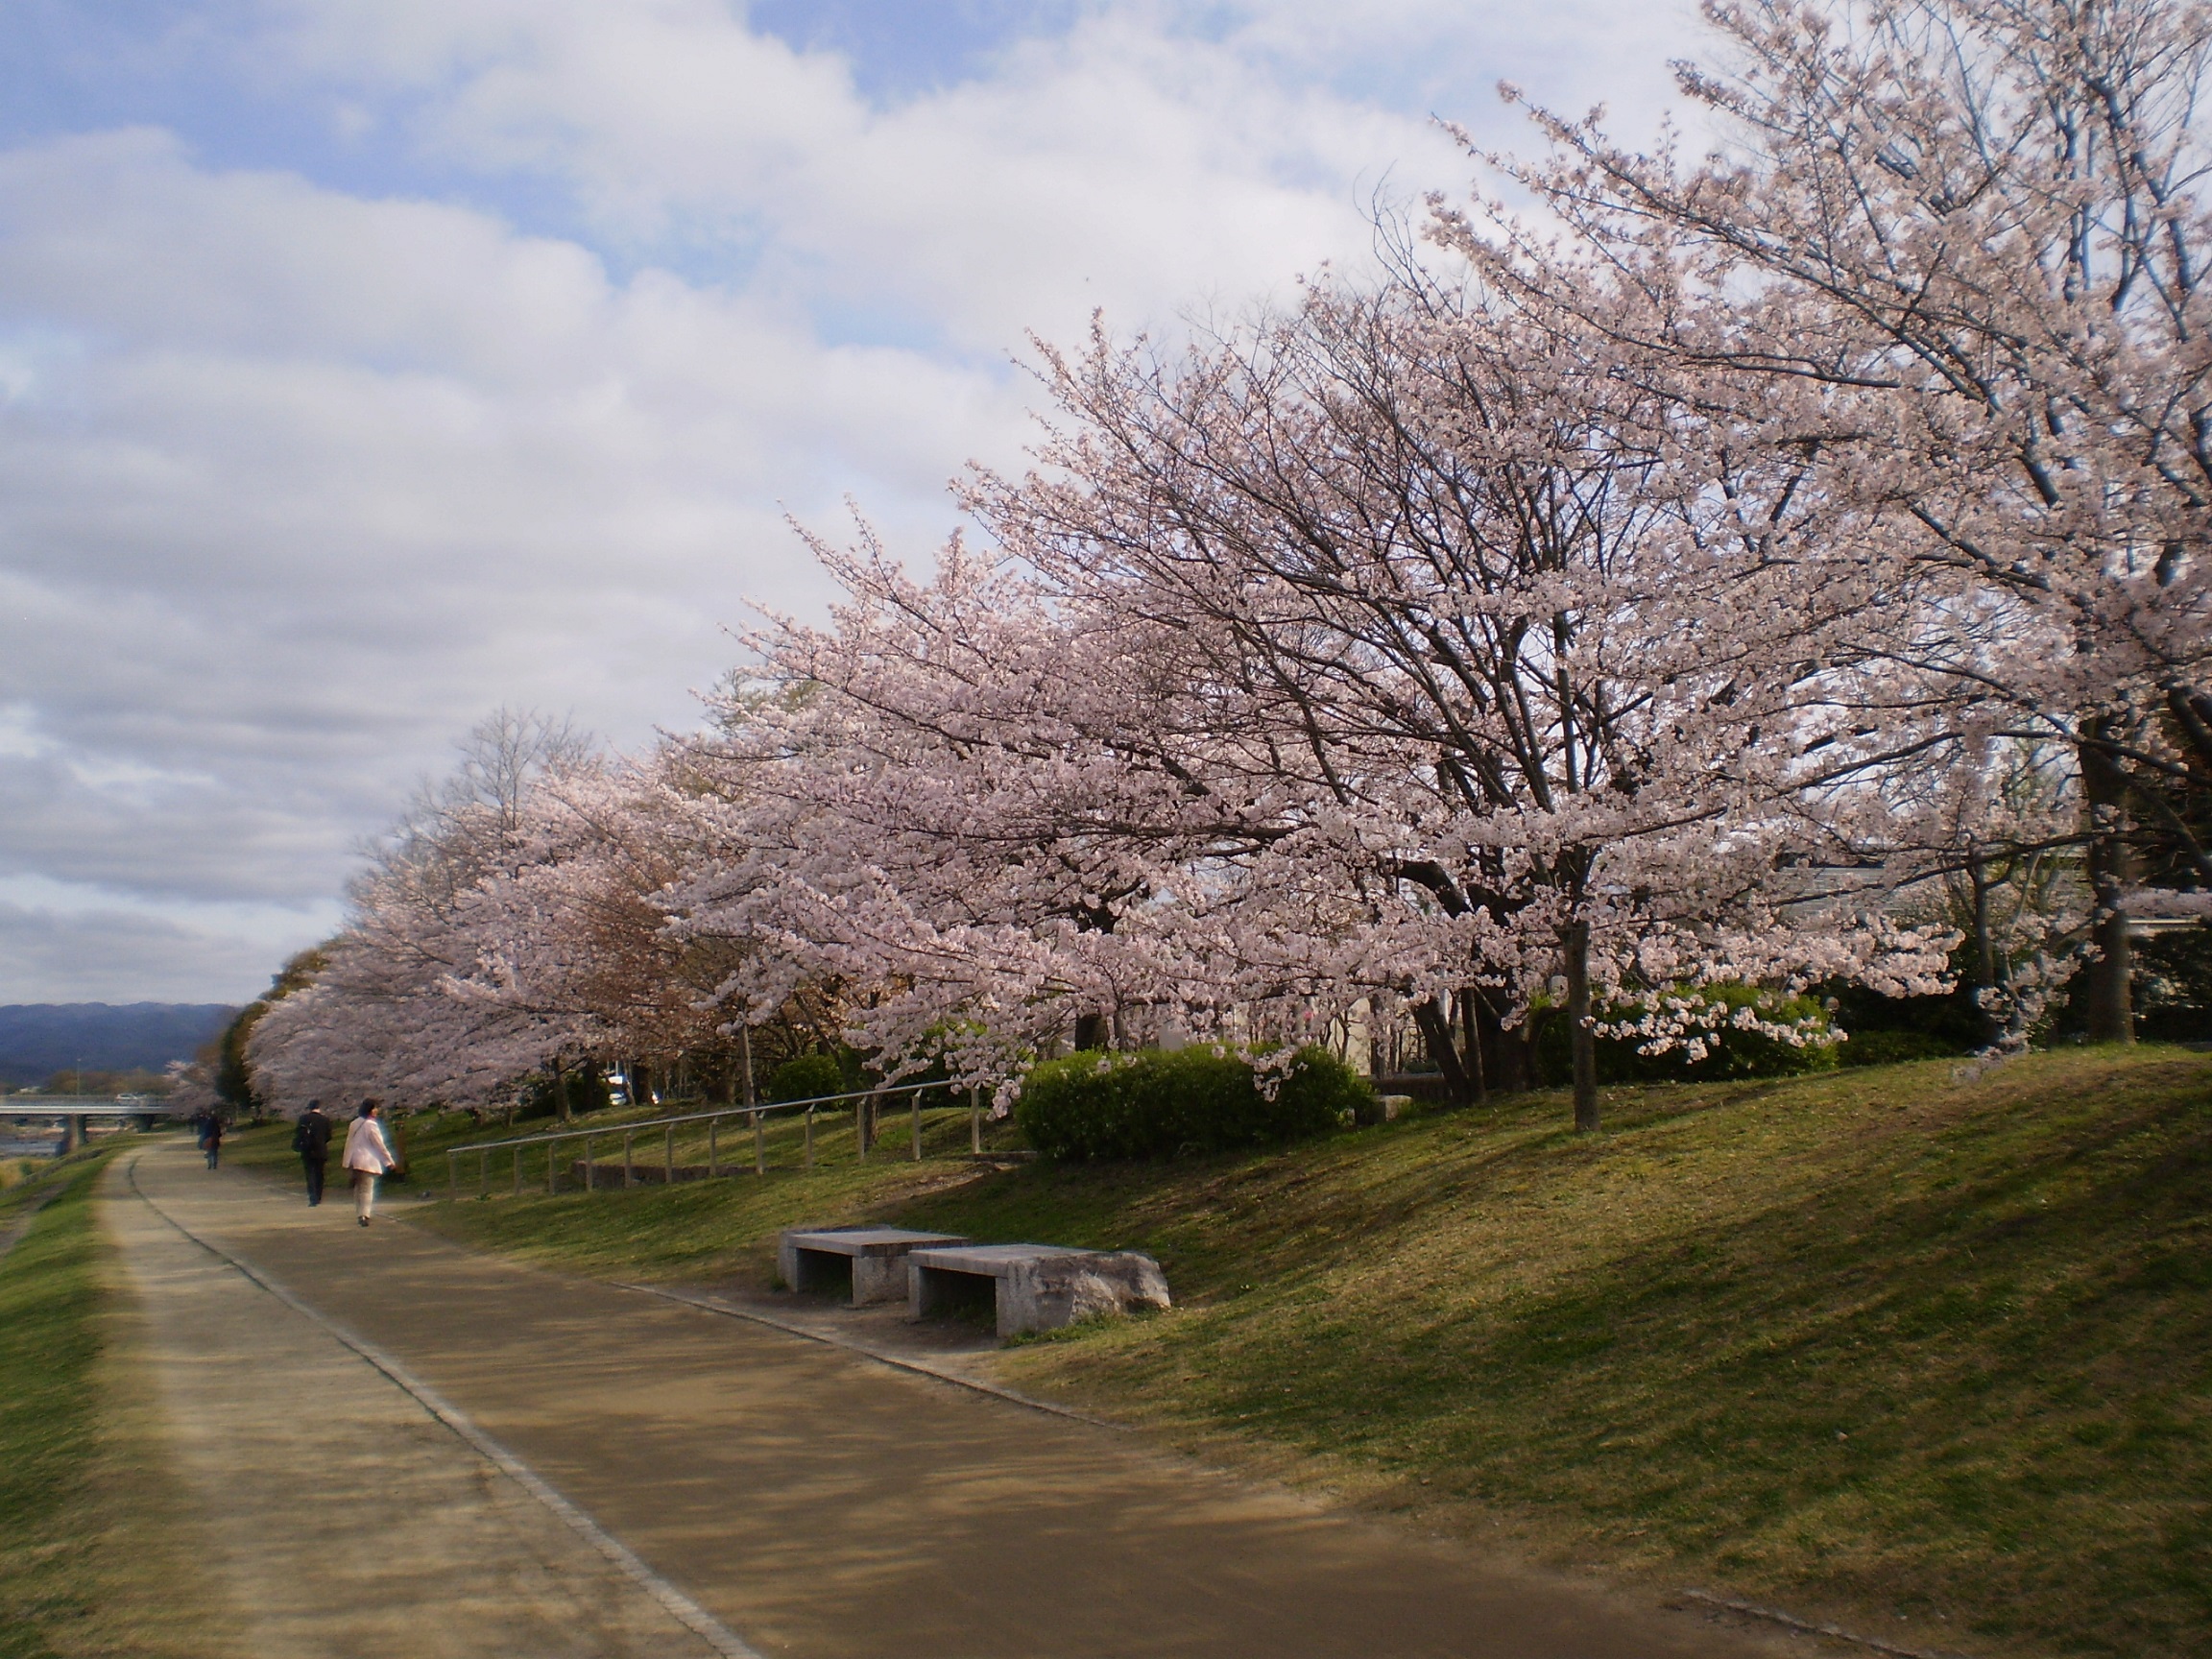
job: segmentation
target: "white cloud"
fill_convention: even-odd
[[[1063,334],[1102,302],[1141,324],[1168,318],[1194,295],[1246,295],[1364,244],[1359,186],[1394,170],[1407,189],[1457,183],[1468,168],[1423,110],[1382,110],[1312,84],[1288,84],[1237,41],[1200,38],[1142,9],[1099,10],[1064,35],[1010,44],[988,76],[882,108],[869,104],[839,60],[751,35],[728,8],[699,0],[589,0],[456,9],[433,0],[384,0],[373,7],[304,7],[287,39],[303,71],[407,96],[416,140],[440,160],[491,174],[528,172],[561,179],[612,243],[652,249],[670,237],[760,250],[758,280],[775,291],[896,306],[973,350],[1003,351],[1031,327]]]
[[[777,502],[826,515],[842,488],[878,495],[918,526],[947,518],[937,487],[972,446],[1007,448],[1021,418],[1004,379],[899,352],[822,347],[775,305],[646,272],[616,284],[584,249],[516,235],[485,217],[440,204],[359,202],[285,178],[206,173],[159,136],[134,133],[68,140],[0,157],[0,296],[77,343],[36,394],[0,413],[0,700],[11,705],[0,870],[45,870],[150,892],[330,893],[355,835],[384,816],[459,731],[500,701],[566,709],[629,741],[688,715],[688,693],[726,665],[746,595],[803,606],[818,591]]]
[[[327,902],[309,906],[149,904],[140,899],[40,878],[0,879],[0,1002],[112,1000],[246,1001],[265,989],[276,966],[289,955],[327,936],[339,920],[337,904]]]
[[[1326,260],[1363,256],[1362,193],[1456,184],[1470,169],[1428,119],[1445,80],[1487,110],[1498,73],[1516,73],[1568,108],[1632,57],[1647,90],[1674,13],[1583,0],[1549,12],[1406,0],[1347,12],[1306,0],[1237,6],[1088,5],[1068,27],[1007,40],[931,91],[872,98],[841,58],[768,38],[717,0],[267,0],[228,44],[250,94],[354,146],[343,183],[279,155],[264,166],[210,162],[252,147],[209,109],[198,125],[65,132],[0,153],[0,951],[16,963],[0,995],[123,996],[239,996],[326,923],[355,845],[491,707],[539,705],[628,742],[690,717],[690,694],[731,662],[744,596],[805,610],[824,595],[781,512],[834,527],[847,491],[917,554],[951,522],[944,483],[967,459],[1017,460],[1029,387],[1005,365],[1030,327],[1066,340],[1098,305],[1118,327],[1172,327],[1180,311],[1235,310]],[[197,950],[210,983],[184,986]]]

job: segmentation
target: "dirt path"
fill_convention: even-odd
[[[149,1300],[189,1462],[216,1507],[209,1535],[234,1540],[227,1566],[260,1617],[257,1654],[493,1655],[711,1651],[640,1584],[652,1574],[760,1654],[821,1659],[960,1659],[1266,1655],[1288,1659],[1742,1659],[1793,1648],[1561,1583],[1488,1569],[1465,1553],[1237,1483],[1107,1431],[1037,1413],[747,1322],[474,1255],[389,1221],[364,1232],[338,1202],[316,1211],[246,1176],[204,1172],[181,1146],[152,1149],[135,1160],[136,1191],[266,1283],[266,1289],[180,1237],[116,1172],[112,1221]],[[310,1317],[319,1314],[442,1403],[472,1446]],[[548,1498],[635,1551],[626,1573],[547,1508]]]
[[[193,1502],[202,1549],[212,1557],[216,1591],[258,1659],[484,1659],[489,1655],[654,1657],[714,1652],[570,1527],[332,1334],[185,1237],[132,1194],[128,1159],[105,1172],[105,1214],[142,1310],[167,1431]],[[184,1147],[140,1154],[139,1179],[151,1190],[186,1172],[222,1185],[216,1204],[186,1196],[175,1210],[195,1214],[253,1194],[239,1179],[209,1176]]]

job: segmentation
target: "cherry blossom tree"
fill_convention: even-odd
[[[549,779],[580,776],[593,763],[589,743],[562,723],[502,709],[472,733],[456,773],[435,788],[425,788],[352,886],[349,925],[325,947],[313,983],[272,1005],[248,1041],[248,1058],[259,1093],[279,1106],[296,1107],[307,1097],[368,1094],[405,1099],[485,1100],[589,1035],[573,1017],[506,999],[466,995],[467,982],[484,969],[482,887],[515,877],[532,861],[528,831],[535,799]]]
[[[2194,123],[2212,40],[2212,13],[2200,0],[1911,0],[1819,5],[1803,0],[1707,0],[1721,66],[1681,66],[1680,83],[1725,129],[1725,147],[1695,165],[1612,144],[1596,125],[1534,112],[1557,149],[1548,164],[1503,163],[1571,232],[1569,252],[1493,214],[1445,214],[1443,235],[1533,304],[1582,309],[1579,285],[1594,268],[1647,287],[1729,297],[1686,318],[1656,306],[1623,342],[1701,373],[1708,400],[1729,400],[1753,382],[1818,469],[1821,492],[1859,504],[1864,535],[1829,547],[1931,615],[1975,616],[1975,629],[1863,636],[1863,661],[1948,678],[1959,700],[1994,706],[2017,741],[2061,741],[2073,750],[2094,897],[2093,1034],[2127,1041],[2130,847],[2152,833],[2198,886],[2212,883],[2202,838],[2169,798],[2212,764],[2204,540],[2212,466],[2212,359],[2206,355],[2206,147]]]
[[[872,1032],[894,1050],[961,1017],[1019,1047],[1073,1011],[1079,1043],[1135,1005],[1211,1028],[1262,1011],[1338,1014],[1379,997],[1409,1003],[1456,1094],[1525,1083],[1530,1027],[1558,1005],[1575,1033],[1578,1122],[1596,1126],[1593,1042],[1601,1003],[1727,977],[1792,985],[1843,973],[1920,984],[1933,959],[1868,905],[1788,873],[1805,845],[1821,704],[1806,696],[1804,620],[1820,614],[1789,557],[1796,463],[1742,462],[1621,367],[1604,335],[1563,314],[1546,328],[1433,280],[1404,278],[1376,295],[1317,286],[1294,314],[1171,361],[1098,340],[1081,360],[1046,352],[1046,377],[1062,416],[1030,478],[977,477],[969,496],[996,556],[949,549],[931,585],[909,582],[867,541],[854,556],[819,549],[851,596],[826,631],[781,622],[757,642],[785,695],[734,709],[715,761],[746,773],[733,796],[770,803],[737,913],[855,974],[899,987]],[[1695,998],[1675,998],[1649,1041],[1697,1043]]]

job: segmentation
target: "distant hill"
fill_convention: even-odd
[[[219,1032],[237,1010],[229,1005],[142,1002],[125,1005],[95,1003],[0,1005],[0,1086],[17,1088],[41,1082],[56,1072],[78,1067],[102,1070],[160,1070],[173,1060],[190,1059],[197,1049]]]

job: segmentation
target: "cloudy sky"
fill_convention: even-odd
[[[848,494],[918,558],[954,522],[944,484],[966,461],[1019,462],[1031,393],[1015,364],[1028,333],[1071,341],[1095,306],[1122,332],[1237,312],[1324,263],[1361,260],[1368,201],[1467,188],[1475,170],[1434,124],[1442,115],[1503,149],[1532,142],[1494,93],[1503,77],[1575,113],[1602,101],[1623,133],[1647,134],[1668,99],[1665,61],[1697,47],[1681,0],[12,0],[0,46],[0,1000],[243,1000],[289,951],[330,930],[358,844],[498,705],[560,712],[623,745],[693,720],[693,694],[734,661],[747,601],[811,611],[825,592],[782,514],[835,527]]]

